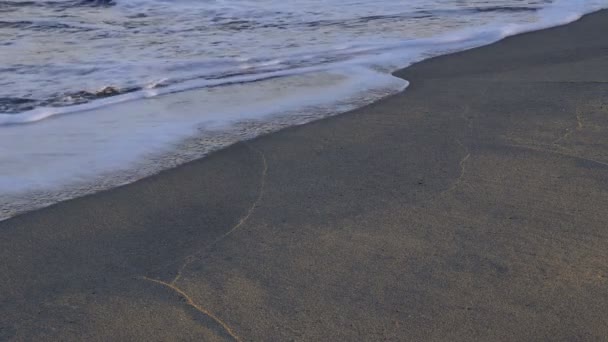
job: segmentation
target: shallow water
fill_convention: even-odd
[[[238,0],[222,1],[178,0],[118,0],[112,5],[100,5],[94,1],[14,1],[0,1],[0,40],[2,44],[0,55],[0,86],[1,92],[0,112],[17,113],[41,106],[61,106],[86,102],[102,97],[148,88],[163,87],[195,80],[214,80],[216,85],[241,75],[259,75],[314,66],[332,68],[331,64],[348,61],[367,62],[401,44],[411,43],[415,49],[416,40],[485,25],[499,27],[509,23],[525,23],[539,20],[538,12],[553,2],[546,0],[512,0],[478,1],[447,0],[379,1],[341,0]],[[111,91],[101,92],[105,87],[112,87]]]
[[[344,111],[403,89],[408,83],[390,76],[390,71],[428,57],[487,44],[512,34],[570,22],[582,14],[608,6],[607,0],[512,0],[478,1],[452,0],[373,1],[339,0],[215,0],[118,0],[113,3],[98,1],[0,1],[0,195],[0,216],[7,217],[20,211],[121,184],[201,156],[208,152],[245,138]]]

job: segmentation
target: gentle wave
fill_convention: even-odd
[[[365,60],[393,45],[416,45],[419,38],[427,38],[471,26],[478,27],[481,23],[531,19],[547,5],[547,0],[497,0],[493,3],[469,3],[456,0],[396,2],[387,0],[375,2],[272,0],[193,1],[188,0],[119,0],[112,6],[96,6],[110,3],[106,1],[0,1],[0,10],[15,10],[14,14],[5,16],[0,22],[3,49],[0,55],[0,81],[1,97],[30,100],[30,107],[56,107],[80,104],[98,99],[94,94],[108,87],[118,90],[114,95],[140,90],[161,79],[168,85],[199,79],[213,79],[330,64],[351,59]],[[33,108],[6,100],[0,111],[6,114],[17,114]],[[338,49],[347,41],[352,47]]]
[[[186,78],[157,80],[140,87],[119,88],[109,85],[93,92],[85,90],[64,94],[45,100],[38,100],[19,98],[10,98],[0,99],[0,108],[13,109],[8,112],[0,113],[0,125],[9,125],[31,123],[58,115],[80,112],[123,102],[199,88],[254,82],[270,78],[337,69],[348,65],[377,66],[388,65],[390,71],[427,57],[460,50],[491,43],[512,35],[568,23],[573,21],[585,14],[606,7],[606,1],[561,0],[548,7],[540,9],[533,7],[484,7],[483,10],[506,10],[510,11],[537,10],[541,19],[533,23],[498,26],[491,25],[472,29],[466,29],[432,38],[408,40],[390,44],[363,44],[305,53],[300,53],[267,60],[259,59],[219,59],[215,61],[195,62],[168,67],[168,70],[177,71],[181,68],[190,73],[198,68],[210,68],[215,74],[190,75]]]
[[[404,89],[408,82],[389,75],[391,71],[431,57],[488,44],[515,34],[568,23],[589,12],[608,7],[607,1],[560,0],[549,6],[534,11],[538,17],[534,22],[495,25],[487,24],[411,39],[379,39],[293,50],[280,54],[245,57],[237,55],[217,58],[172,60],[165,67],[169,76],[155,74],[153,79],[137,84],[118,85],[108,82],[94,88],[88,87],[58,93],[54,96],[35,100],[21,96],[0,96],[0,110],[20,108],[19,113],[0,113],[0,219],[10,217],[24,211],[128,183],[157,172],[203,156],[212,151],[242,140],[290,126],[304,123],[361,106]],[[109,60],[100,65],[89,62],[80,62],[75,73],[83,81],[119,65],[118,71],[109,78],[139,66],[143,70],[157,70],[157,61],[123,60],[117,62]],[[31,79],[43,85],[32,65],[3,65],[0,73],[19,73],[19,79]],[[73,66],[55,63],[46,68],[57,80],[74,72]],[[10,87],[5,80],[0,79],[0,87]]]

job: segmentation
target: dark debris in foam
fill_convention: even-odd
[[[107,86],[95,92],[83,90],[75,92],[64,94],[50,101],[49,105],[59,106],[79,104],[98,99],[119,95],[141,90],[140,87],[125,88],[121,89],[111,86]]]
[[[537,11],[541,9],[541,7],[523,6],[487,6],[485,7],[478,7],[474,8],[474,11],[479,12],[504,12],[512,13],[525,12],[532,12]]]
[[[59,107],[85,103],[94,100],[127,93],[139,90],[142,88],[134,88],[120,89],[116,87],[108,86],[94,92],[83,90],[71,93],[64,94],[47,100],[41,100],[24,98],[8,97],[0,98],[0,113],[11,114],[17,114],[34,109],[37,107],[49,106],[54,107]]]
[[[0,98],[0,112],[7,113],[16,113],[33,109],[39,104],[39,101],[31,99],[21,98],[9,98],[3,97],[5,98]]]

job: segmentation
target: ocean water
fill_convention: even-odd
[[[42,0],[0,0],[0,219],[66,199],[123,184],[201,156],[239,140],[346,111],[405,89],[408,82],[391,76],[392,71],[430,57],[492,43],[512,34],[568,23],[589,12],[608,7],[608,0],[195,0]]]

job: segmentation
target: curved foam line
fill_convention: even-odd
[[[17,114],[0,113],[0,126],[32,123],[55,116],[60,115],[86,111],[123,102],[141,99],[199,88],[219,86],[229,84],[253,82],[271,78],[329,70],[334,70],[347,65],[371,65],[380,61],[407,59],[407,48],[416,48],[416,53],[405,62],[393,67],[401,68],[421,60],[420,56],[426,53],[426,57],[462,50],[493,43],[509,36],[566,24],[577,20],[584,15],[608,7],[608,0],[560,0],[538,11],[540,18],[537,22],[526,24],[512,24],[499,27],[486,26],[473,29],[466,29],[432,38],[409,40],[390,44],[368,44],[342,47],[347,54],[377,53],[375,56],[365,56],[356,57],[350,60],[322,65],[280,70],[256,74],[234,76],[225,78],[209,80],[205,79],[196,79],[161,88],[147,88],[134,92],[92,101],[87,103],[62,107],[40,107]],[[279,60],[275,59],[264,62],[262,60],[258,66],[270,66],[280,64]],[[433,47],[425,51],[423,47]],[[390,59],[386,54],[391,54]]]

